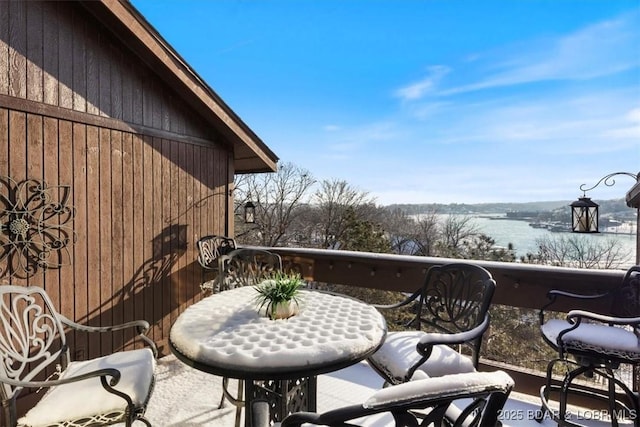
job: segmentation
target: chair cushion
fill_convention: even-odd
[[[407,372],[421,357],[416,348],[418,342],[425,333],[421,331],[404,331],[402,332],[392,332],[388,334],[384,343],[379,350],[369,357],[369,361],[377,368],[386,373],[389,378],[393,378],[398,382],[403,382]],[[446,345],[435,345],[428,360],[419,367],[414,376],[419,375],[421,379],[425,376],[436,377],[451,374],[471,372],[475,371],[472,360]]]
[[[563,336],[563,341],[566,349],[570,350],[573,349],[579,351],[588,351],[612,357],[636,362],[640,362],[640,344],[638,338],[633,332],[620,327],[614,327],[603,324],[591,323],[582,323],[577,328]],[[570,328],[573,325],[565,320],[557,319],[551,319],[541,326],[541,332],[551,343],[556,343],[558,336],[562,331]]]
[[[76,420],[89,417],[98,414],[106,414],[122,412],[126,409],[126,401],[122,398],[105,390],[102,385],[99,377],[94,377],[89,379],[62,385],[51,387],[35,407],[28,411],[26,415],[17,421],[19,425],[33,426],[46,425],[63,420]],[[105,368],[115,368],[121,372],[121,378],[115,389],[129,395],[137,408],[145,406],[152,390],[154,378],[155,361],[151,349],[145,348],[136,350],[120,352],[87,361],[80,361],[72,362],[62,374],[61,379]]]

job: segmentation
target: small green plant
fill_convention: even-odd
[[[289,317],[297,312],[297,307],[298,301],[297,297],[300,289],[305,283],[299,274],[293,273],[274,272],[253,288],[259,293],[256,300],[258,306],[258,310],[265,308],[267,313],[272,319],[275,318]],[[289,304],[290,301],[295,302],[296,310],[290,314],[286,315],[278,315],[279,308],[285,304]]]

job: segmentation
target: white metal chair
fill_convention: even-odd
[[[477,426],[484,427],[500,425],[498,417],[514,385],[512,378],[502,370],[493,372],[478,372],[448,375],[441,377],[420,379],[384,388],[375,392],[364,403],[340,408],[323,413],[299,412],[291,414],[282,420],[281,427],[298,427],[306,423],[315,425],[338,426],[399,426],[406,427],[429,426]],[[269,406],[267,402],[257,400],[252,406],[252,427],[267,427],[269,422]]]
[[[369,364],[390,384],[397,384],[409,381],[418,370],[430,377],[475,371],[478,365],[480,348],[483,334],[489,326],[489,315],[488,311],[496,285],[490,273],[480,266],[466,263],[452,263],[431,267],[427,273],[423,286],[402,302],[392,305],[376,306],[380,309],[397,309],[416,301],[414,318],[404,326],[413,328],[413,330],[390,332],[381,348],[368,358]],[[462,354],[451,346],[463,345],[469,348],[470,357]]]
[[[542,416],[547,412],[560,425],[574,426],[579,425],[568,421],[567,405],[571,394],[584,395],[607,402],[613,425],[618,425],[617,417],[618,413],[634,420],[637,427],[640,423],[640,407],[638,393],[631,390],[629,384],[618,377],[615,372],[624,364],[633,368],[640,366],[640,266],[633,266],[626,273],[619,287],[609,292],[589,295],[553,290],[548,292],[549,302],[539,311],[541,330],[544,340],[558,352],[558,357],[550,361],[547,368],[547,382],[541,389]],[[565,319],[545,318],[548,311],[552,310],[558,299],[569,299],[575,303],[575,309],[569,311]],[[604,379],[608,386],[606,390],[581,387],[574,381],[582,375],[592,377],[595,373]],[[584,304],[599,300],[611,300],[611,311],[605,314],[595,313],[581,309]],[[562,367],[564,377],[560,385],[553,384],[553,376],[556,367]],[[551,392],[558,392],[558,408],[551,407]],[[617,397],[617,389],[622,390],[627,399],[625,401]]]
[[[2,360],[0,367],[0,396],[2,400],[5,426],[72,426],[105,425],[120,423],[130,426],[136,419],[151,425],[143,416],[153,388],[155,362],[157,355],[156,345],[145,335],[150,326],[147,321],[134,321],[115,326],[94,327],[77,324],[56,311],[49,297],[42,288],[33,286],[28,287],[4,285],[0,287],[0,353]],[[84,361],[71,361],[65,327],[87,332],[108,332],[135,327],[139,336],[149,347],[114,353],[106,356]],[[16,401],[23,391],[30,388],[41,388],[47,390],[39,402],[22,417],[17,416]]]

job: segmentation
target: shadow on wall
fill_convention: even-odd
[[[187,252],[187,225],[174,224],[167,227],[152,240],[152,257],[140,265],[131,279],[120,289],[116,291],[111,299],[90,312],[87,317],[87,323],[96,325],[100,324],[104,325],[120,323],[136,319],[144,319],[152,325],[149,335],[158,344],[160,353],[165,354],[160,341],[168,336],[170,325],[180,306],[193,298],[200,290],[198,280],[190,280],[195,261],[180,269],[176,269],[179,259]],[[133,331],[127,331],[113,336],[113,351],[118,350],[135,337]]]

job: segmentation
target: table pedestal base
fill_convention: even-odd
[[[245,426],[250,427],[250,422],[252,418],[252,410],[250,402],[257,400],[265,400],[269,403],[270,413],[270,420],[273,422],[279,422],[292,412],[305,411],[316,412],[316,403],[317,378],[314,376],[291,380],[257,380],[253,381],[249,380],[245,380],[245,398],[247,403],[245,406]]]

